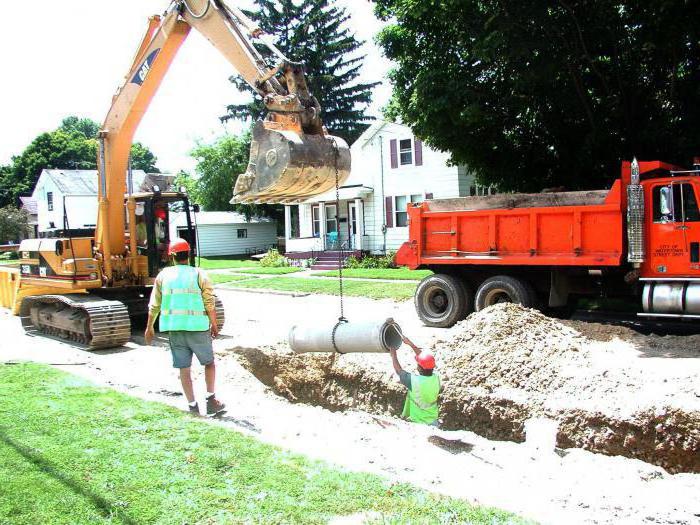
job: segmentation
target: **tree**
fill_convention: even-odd
[[[570,0],[554,2],[532,2],[461,0],[376,0],[376,15],[390,23],[379,35],[379,43],[396,65],[390,76],[395,91],[388,115],[402,120],[432,147],[450,152],[453,162],[467,164],[484,183],[497,183],[502,189],[538,190],[543,187],[564,185],[571,189],[600,187],[609,184],[619,169],[619,161],[637,156],[686,164],[698,150],[700,106],[696,103],[700,92],[700,27],[687,22],[700,16],[700,3],[681,0],[653,2]]]
[[[282,214],[279,207],[268,205],[230,204],[237,176],[245,172],[248,162],[251,136],[247,133],[241,136],[226,135],[209,144],[199,144],[190,154],[198,161],[195,169],[197,176],[195,180],[193,195],[193,201],[203,206],[206,211],[236,211],[245,214],[247,218],[254,216],[268,216],[280,218]],[[184,179],[185,185],[190,182],[180,174],[180,180]]]
[[[7,206],[0,209],[0,244],[5,244],[9,242],[15,242],[19,240],[22,235],[28,231],[28,216],[26,212],[13,206]]]
[[[28,194],[32,192],[37,180],[43,169],[76,169],[93,170],[97,169],[97,157],[98,143],[96,138],[99,127],[97,123],[89,119],[72,116],[64,119],[58,129],[43,133],[34,139],[20,155],[13,157],[11,166],[0,166],[0,205],[16,204],[19,195]],[[131,151],[133,168],[157,174],[156,158],[151,151],[140,143],[133,143]]]
[[[372,119],[364,113],[372,98],[372,90],[378,83],[361,83],[357,82],[365,55],[356,54],[363,42],[356,39],[346,25],[350,17],[344,8],[335,6],[333,0],[256,0],[257,10],[247,13],[266,32],[274,37],[279,48],[290,60],[301,61],[305,64],[309,88],[319,101],[323,110],[322,119],[330,132],[342,137],[351,143],[362,133]],[[258,96],[249,104],[228,106],[228,114],[223,118],[247,119],[251,117],[256,120],[264,114],[264,106]],[[254,92],[241,77],[232,77],[232,81],[241,91]],[[265,46],[257,47],[266,58],[271,55]],[[277,61],[275,56],[271,63]]]

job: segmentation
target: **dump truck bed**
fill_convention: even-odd
[[[409,209],[409,241],[402,246],[397,255],[397,263],[412,267],[454,264],[506,265],[607,266],[621,265],[624,251],[622,182],[618,180],[609,191],[596,191],[530,194],[508,194],[427,201]]]

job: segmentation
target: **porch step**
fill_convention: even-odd
[[[339,266],[337,264],[333,265],[334,264],[316,264],[311,267],[311,270],[338,270]]]

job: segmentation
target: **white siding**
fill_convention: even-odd
[[[242,255],[253,249],[264,250],[277,243],[276,225],[272,223],[242,223],[244,224],[216,225],[199,224],[198,229],[198,237],[201,256],[229,255]],[[239,239],[236,234],[238,229],[247,229],[247,238]]]
[[[37,201],[37,220],[39,232],[45,232],[64,229],[64,195],[48,175],[42,174],[38,180],[32,197]],[[65,206],[68,217],[68,225],[70,229],[79,229],[94,228],[97,220],[98,200],[96,196],[69,196],[65,196]],[[52,193],[53,211],[48,210],[48,193]],[[54,228],[50,227],[53,222]]]

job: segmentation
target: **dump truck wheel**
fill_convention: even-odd
[[[424,278],[419,284],[414,297],[414,303],[418,315],[425,325],[432,327],[450,327],[467,316],[473,309],[473,295],[459,278],[445,274],[436,274]]]
[[[478,289],[476,294],[475,303],[476,310],[480,311],[490,306],[500,303],[518,303],[526,307],[535,307],[537,303],[536,294],[530,284],[519,279],[507,276],[496,276],[488,279],[481,284]]]

